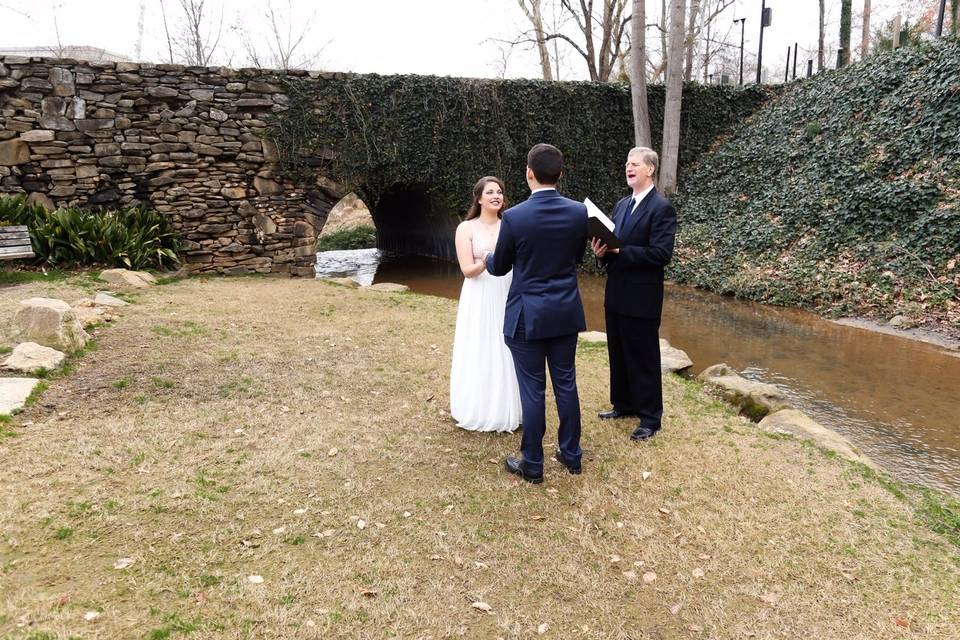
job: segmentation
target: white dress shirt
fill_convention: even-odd
[[[633,196],[634,202],[633,206],[631,209],[631,214],[636,211],[638,206],[642,201],[653,189],[655,185],[651,184],[650,186],[640,193]]]

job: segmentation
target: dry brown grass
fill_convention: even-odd
[[[546,638],[955,638],[960,624],[960,554],[943,538],[925,529],[911,508],[854,467],[795,441],[772,439],[686,381],[667,379],[665,429],[653,442],[629,443],[630,423],[602,424],[593,416],[605,406],[607,367],[604,350],[583,346],[578,364],[585,423],[585,473],[574,477],[548,462],[546,484],[532,487],[503,472],[499,460],[518,445],[518,436],[470,434],[456,429],[445,412],[455,304],[438,298],[348,290],[315,281],[263,279],[194,279],[151,289],[97,336],[97,348],[83,356],[69,375],[53,379],[39,402],[6,426],[18,435],[0,438],[3,481],[0,491],[0,632],[11,638],[527,638],[546,622]],[[16,301],[44,289],[34,283],[0,290],[0,323]],[[475,600],[491,604],[489,615],[470,608]],[[121,556],[135,559],[128,569],[112,568]]]

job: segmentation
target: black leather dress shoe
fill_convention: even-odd
[[[646,440],[653,437],[659,430],[659,428],[653,428],[642,426],[638,426],[630,436],[631,440],[638,441]]]
[[[600,412],[598,416],[601,420],[605,420],[629,417],[636,417],[637,414],[628,411],[624,411],[616,408],[609,410]]]
[[[505,457],[505,467],[508,472],[520,476],[524,480],[533,484],[539,484],[543,482],[543,476],[542,472],[538,475],[531,474],[527,469],[526,463],[522,459],[512,456]]]
[[[555,453],[556,460],[565,467],[566,467],[570,474],[577,475],[581,474],[582,468],[579,461],[574,464],[567,460],[558,447]]]

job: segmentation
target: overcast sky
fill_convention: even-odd
[[[515,0],[291,0],[294,29],[309,22],[309,35],[302,46],[304,54],[319,54],[315,68],[360,72],[430,74],[475,77],[498,77],[505,61],[497,40],[510,40],[526,25]],[[60,44],[96,46],[134,58],[139,44],[141,60],[164,62],[168,57],[160,0],[0,0],[0,48],[55,45],[59,36]],[[799,42],[801,63],[816,52],[818,0],[766,0],[773,11],[773,24],[764,34],[764,60],[771,78],[781,78],[788,45]],[[250,67],[240,30],[246,30],[248,40],[261,47],[268,33],[264,11],[267,0],[207,0],[212,32],[222,23],[220,43],[211,63]],[[739,28],[731,25],[733,18],[746,16],[746,56],[748,61],[756,55],[761,0],[737,0],[717,25],[717,37],[726,39],[734,49],[739,46]],[[533,51],[515,48],[506,60],[506,77],[537,77],[540,71]],[[835,62],[840,0],[827,0],[827,8],[828,66]],[[873,0],[873,24],[878,26],[905,6],[922,0]],[[585,64],[572,52],[567,54],[562,79],[586,79]],[[176,32],[182,20],[179,0],[164,0],[169,29]],[[657,21],[660,10],[660,0],[648,0],[648,23]],[[855,0],[854,43],[859,44],[861,1]],[[288,0],[272,0],[273,6],[286,16]],[[648,46],[659,46],[653,27],[648,33]],[[144,27],[141,40],[137,26],[143,5]]]

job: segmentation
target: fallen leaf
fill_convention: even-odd
[[[901,618],[896,618],[892,621],[898,626],[904,628],[909,628],[910,624],[908,620]]]
[[[652,474],[653,473],[649,471],[646,471],[642,472],[642,478],[644,481],[650,478]]]
[[[618,563],[621,562],[621,557],[615,554],[610,557],[610,562],[614,563]]]
[[[477,601],[478,602],[473,602],[471,606],[475,609],[488,613],[492,613],[492,607],[485,602]]]
[[[671,513],[671,510],[665,507],[660,507],[659,506],[658,511],[663,514],[668,515]]]
[[[259,575],[250,575],[247,579],[249,583],[254,584],[261,584],[264,582],[264,578]]]
[[[374,598],[378,596],[378,591],[370,589],[361,589],[361,596],[368,598]]]
[[[443,558],[439,555],[434,554],[429,558],[434,561],[439,561]]]
[[[859,580],[860,579],[856,576],[852,574],[848,573],[843,573],[842,576],[850,582],[855,582]]]
[[[682,607],[682,603],[676,603],[670,607],[670,613],[675,616],[678,614]]]
[[[272,531],[273,534],[278,535],[282,534],[286,532],[286,526],[282,526],[274,529]]]
[[[539,635],[543,635],[549,631],[550,627],[548,623],[543,623],[537,627],[537,632]]]
[[[628,571],[624,571],[623,574],[625,578],[629,581],[633,581],[637,579],[637,575],[634,571],[630,570]]]
[[[711,558],[711,556],[707,554],[702,554],[697,557],[701,560],[710,560]]]
[[[403,517],[406,518],[410,518],[412,515],[412,513],[408,511],[406,511],[403,513]]]
[[[132,558],[126,557],[122,557],[117,560],[113,565],[114,569],[122,570],[132,566],[136,561]]]
[[[358,519],[356,524],[357,528],[361,530],[365,529],[366,525],[366,522],[362,519]]]
[[[377,522],[374,523],[376,527],[381,529],[386,527],[387,525],[383,523]]]
[[[282,413],[286,413],[290,411],[289,407],[287,406],[282,406],[281,405],[280,410]]]
[[[205,593],[201,591],[202,592],[198,592],[195,596],[195,600],[198,604],[202,604],[206,603],[207,599]]]
[[[535,516],[531,516],[531,520],[538,521],[543,521],[547,518],[546,517],[542,515],[533,515]]]
[[[90,610],[92,611],[87,611],[84,615],[84,620],[89,622],[94,620],[101,616],[99,612]]]
[[[698,567],[692,571],[693,578],[700,578],[704,577],[705,573],[703,569]]]
[[[483,562],[475,561],[474,563],[476,568],[481,569],[487,569],[488,565],[487,564]]]
[[[653,582],[657,579],[657,574],[651,571],[644,574],[642,579],[645,584],[649,584]]]
[[[687,629],[692,632],[699,633],[703,630],[701,626],[695,624],[692,624],[688,625]]]
[[[334,447],[328,451],[328,457],[332,457],[336,456],[339,452],[338,448]]]
[[[780,598],[780,595],[776,593],[767,593],[760,596],[759,597],[760,600],[772,606],[777,604]]]
[[[490,458],[489,460],[488,458],[488,462],[494,464],[498,464],[499,462],[498,460],[494,458]]]
[[[304,508],[299,508],[292,512],[296,515],[302,515],[306,513],[308,509]]]

